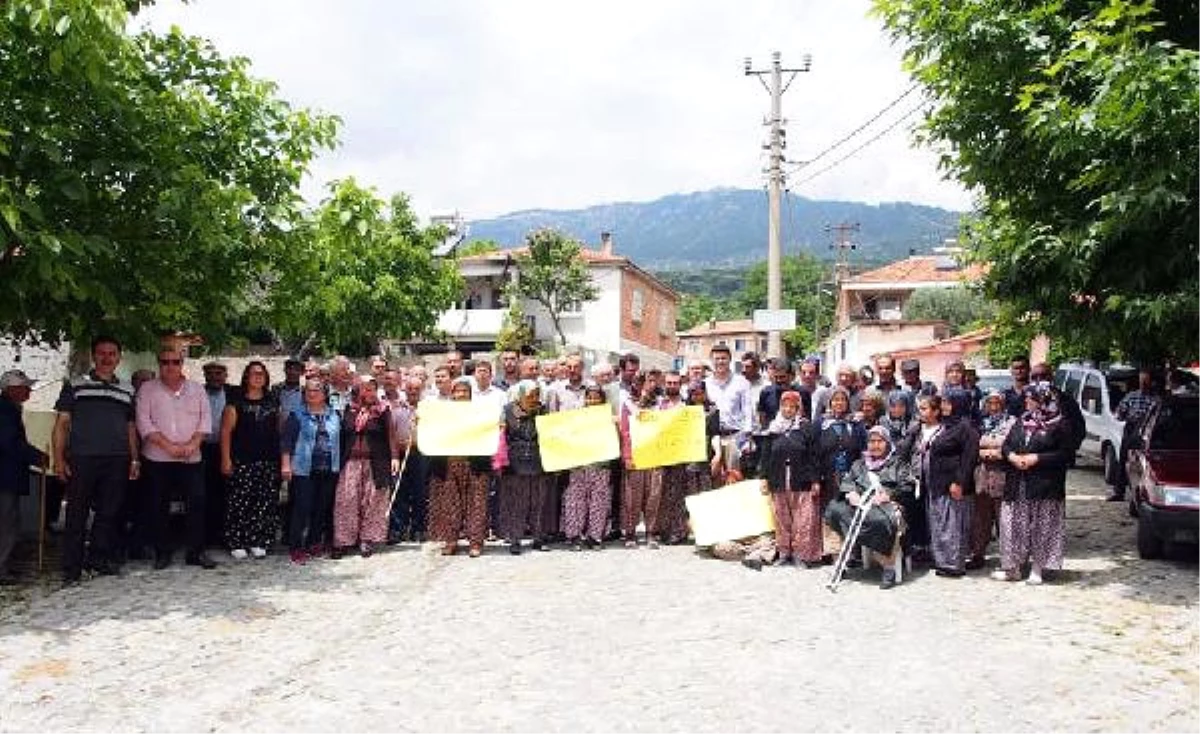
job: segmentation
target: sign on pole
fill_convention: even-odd
[[[753,323],[755,331],[765,331],[769,332],[780,331],[793,331],[796,327],[796,313],[794,309],[755,309],[753,316]]]

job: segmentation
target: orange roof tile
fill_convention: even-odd
[[[676,337],[698,337],[740,333],[747,333],[766,334],[755,329],[752,320],[748,319],[737,320],[717,321],[711,328],[708,321],[703,322],[686,331],[677,332]]]
[[[912,256],[870,271],[865,272],[847,279],[846,283],[901,283],[973,281],[982,278],[986,271],[985,266],[974,264],[950,270],[938,268],[938,264],[946,258],[943,256]]]

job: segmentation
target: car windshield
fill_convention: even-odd
[[[1199,402],[1194,401],[1171,401],[1164,404],[1160,409],[1156,418],[1150,439],[1151,450],[1197,450],[1199,442],[1200,420]]]

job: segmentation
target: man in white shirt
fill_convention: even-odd
[[[508,401],[506,391],[502,389],[493,383],[493,372],[492,363],[488,361],[480,361],[476,364],[474,375],[477,387],[473,399],[494,405],[498,417],[502,414],[504,407]]]
[[[745,378],[734,373],[731,368],[732,357],[730,349],[724,345],[716,345],[710,352],[710,357],[713,364],[713,374],[706,378],[704,382],[708,397],[716,406],[719,412],[722,451],[731,451],[734,447],[739,455],[748,447],[753,409],[749,402],[750,386]]]

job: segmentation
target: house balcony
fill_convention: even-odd
[[[477,339],[494,340],[501,330],[506,309],[459,309],[455,308],[441,314],[438,320],[438,328],[456,340]]]

